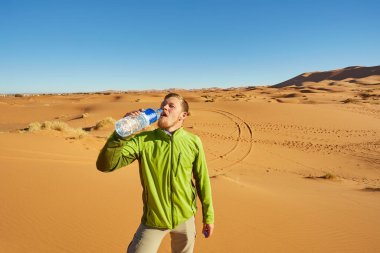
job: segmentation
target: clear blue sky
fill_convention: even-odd
[[[177,0],[156,1],[135,0],[131,1],[97,0],[0,0],[0,93],[39,92],[69,92],[113,90],[219,87],[277,84],[303,72],[328,70],[355,65],[366,66],[380,65],[380,0],[303,0],[252,1],[226,0],[203,1]]]

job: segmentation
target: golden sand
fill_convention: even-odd
[[[249,87],[232,89],[176,90],[189,100],[192,115],[185,121],[185,129],[201,136],[205,149],[211,178],[216,216],[215,233],[211,239],[201,237],[201,211],[196,215],[198,233],[195,252],[290,252],[380,252],[380,127],[379,86],[377,76],[365,78],[339,80],[307,81],[300,85],[289,85],[282,88],[262,87]],[[0,252],[92,252],[124,252],[138,226],[142,212],[141,195],[137,164],[106,174],[96,171],[95,164],[98,152],[113,129],[112,119],[118,119],[128,111],[140,108],[158,107],[166,91],[83,94],[5,97],[0,97],[0,197],[2,205],[0,209]],[[165,238],[159,252],[170,252],[170,238]]]

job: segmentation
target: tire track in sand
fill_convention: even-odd
[[[220,154],[215,158],[209,161],[208,167],[212,169],[210,175],[212,177],[224,174],[232,170],[251,153],[253,145],[253,131],[251,126],[245,121],[239,117],[230,112],[222,110],[202,110],[209,112],[216,113],[224,117],[234,124],[235,129],[234,133],[237,132],[237,136],[233,140],[233,144],[230,149]],[[210,135],[214,138],[218,138],[218,136]]]

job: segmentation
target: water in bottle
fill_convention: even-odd
[[[143,111],[137,116],[128,116],[123,118],[116,122],[115,127],[116,133],[122,137],[125,137],[130,135],[138,131],[139,131],[158,120],[162,112],[162,109],[159,109],[155,110],[150,108]]]

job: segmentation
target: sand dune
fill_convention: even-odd
[[[191,115],[185,123],[186,129],[199,135],[203,140],[211,176],[216,213],[216,228],[214,236],[207,240],[198,235],[195,252],[380,252],[380,220],[380,117],[378,76],[347,76],[344,71],[358,71],[356,67],[328,73],[328,79],[318,80],[311,73],[301,85],[293,84],[282,88],[270,87],[246,87],[229,89],[177,90],[190,101]],[[141,193],[137,163],[109,174],[100,173],[94,168],[98,152],[113,129],[113,120],[120,118],[128,111],[139,108],[158,107],[166,91],[115,93],[110,91],[105,93],[33,96],[0,97],[0,157],[2,165],[0,171],[0,197],[2,204],[0,211],[0,252],[124,252],[139,222],[141,213]],[[170,252],[170,239],[165,238],[159,252]],[[200,235],[201,219],[199,211],[197,217],[197,228]]]
[[[318,82],[322,81],[327,80],[339,81],[347,79],[351,79],[350,81],[355,82],[355,79],[368,78],[372,76],[378,78],[380,75],[380,66],[368,67],[352,66],[354,67],[348,67],[343,69],[339,69],[330,71],[316,72],[304,73],[300,75],[288,80],[272,86],[278,88],[285,87],[291,85],[301,86],[303,82]],[[373,84],[380,84],[378,82]]]

